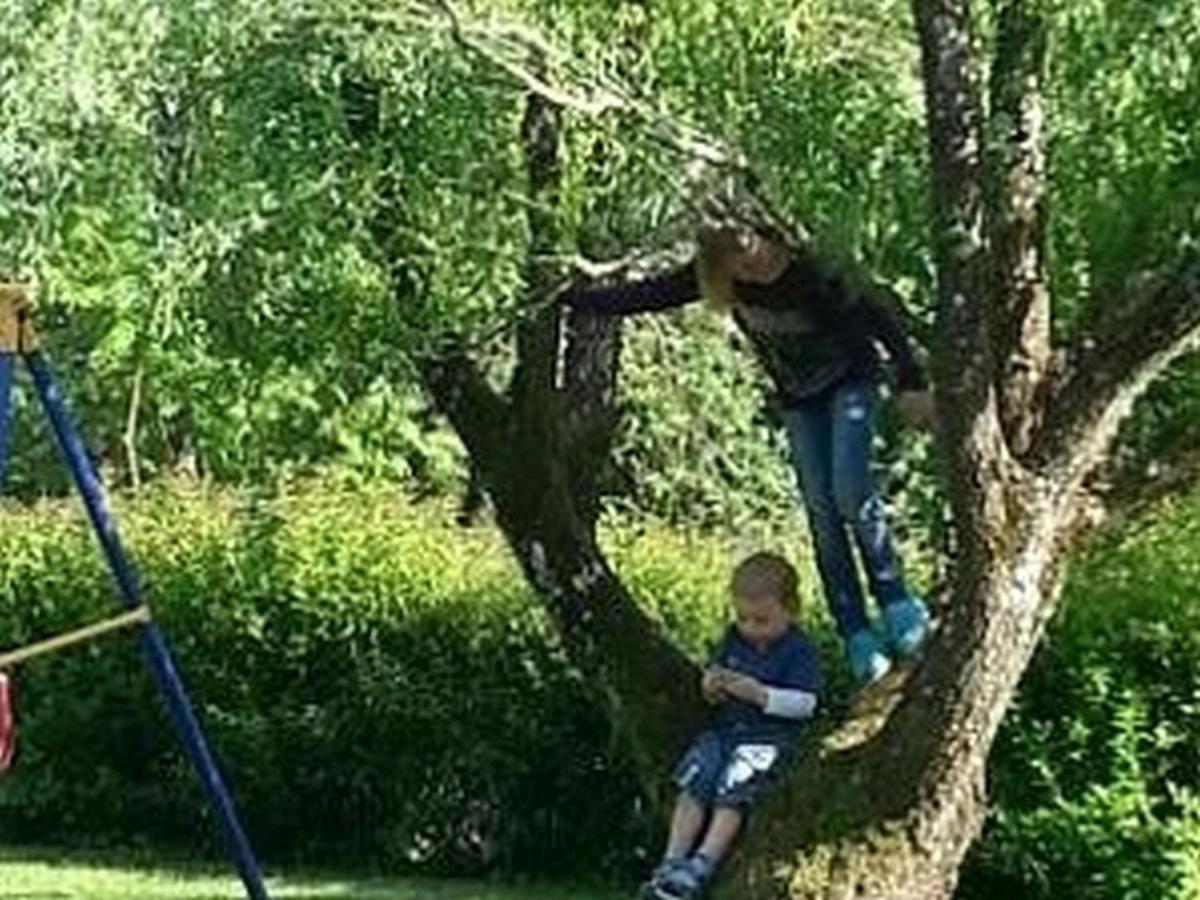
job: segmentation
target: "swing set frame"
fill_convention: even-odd
[[[0,654],[0,679],[8,682],[3,670],[34,658],[126,629],[135,628],[143,656],[154,678],[174,726],[220,824],[226,844],[250,900],[269,900],[260,868],[182,680],[165,637],[144,601],[140,581],[123,547],[96,472],[32,324],[32,306],[27,288],[20,284],[0,283],[0,488],[7,471],[14,368],[19,358],[26,364],[41,405],[88,514],[88,518],[118,588],[116,600],[124,609],[119,615]],[[7,686],[4,682],[6,715],[10,731],[14,728]]]

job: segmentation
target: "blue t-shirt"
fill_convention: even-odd
[[[730,626],[709,662],[748,675],[769,687],[801,690],[819,695],[822,682],[818,652],[813,644],[792,624],[782,635],[761,651],[745,640],[734,626]],[[779,732],[781,737],[802,727],[803,721],[768,715],[755,704],[730,699],[721,702],[717,714],[718,723],[756,732]]]

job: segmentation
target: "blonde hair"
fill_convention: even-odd
[[[731,590],[737,596],[761,597],[768,596],[776,599],[787,612],[794,615],[799,609],[798,578],[795,568],[784,558],[772,552],[759,551],[741,561],[736,568],[731,579]]]
[[[698,251],[696,259],[696,271],[701,294],[711,309],[727,313],[737,301],[733,262],[745,253],[759,253],[765,249],[771,248],[790,256],[791,252],[787,241],[779,231],[770,225],[723,222],[702,224],[697,232]]]

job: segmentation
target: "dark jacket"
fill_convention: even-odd
[[[804,259],[794,259],[777,279],[768,286],[736,281],[732,316],[776,387],[780,404],[786,409],[851,378],[882,380],[883,369],[877,343],[886,347],[898,390],[924,389],[926,381],[898,318],[887,305],[868,294],[850,289],[842,279],[826,275]],[[613,314],[664,310],[700,300],[701,292],[694,265],[687,264],[662,275],[620,285],[577,289],[565,299],[573,306]]]

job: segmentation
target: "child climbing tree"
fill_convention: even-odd
[[[1117,429],[1150,383],[1200,339],[1200,253],[1184,241],[1165,267],[1127,275],[1125,293],[1108,301],[1120,309],[1066,343],[1055,343],[1046,244],[1047,171],[1046,10],[1041,0],[1008,0],[998,5],[996,50],[983,80],[968,0],[913,0],[925,98],[937,290],[930,352],[944,486],[955,524],[952,574],[944,619],[913,676],[864,714],[808,746],[756,820],[717,895],[732,898],[854,898],[927,900],[951,896],[964,855],[979,833],[986,813],[985,767],[999,724],[1057,603],[1066,558],[1101,517],[1100,475],[1123,486],[1123,497],[1154,489],[1152,475],[1113,470]],[[544,302],[556,286],[544,261],[558,245],[559,154],[564,113],[597,113],[550,83],[541,43],[514,29],[501,49],[454,21],[469,51],[496,58],[527,92],[521,129],[527,175],[530,254],[526,278],[530,313],[515,331],[516,366],[505,392],[498,391],[466,350],[449,350],[424,366],[425,383],[466,444],[509,542],[557,625],[571,659],[602,691],[642,773],[649,797],[666,798],[664,775],[702,711],[696,671],[637,605],[597,546],[595,471],[607,450],[621,333],[613,322]],[[733,172],[749,209],[769,210],[742,156],[650,112],[635,99],[610,91],[600,111],[616,108],[650,126],[682,152]],[[787,228],[793,245],[820,258],[819,244],[800,221]],[[418,281],[398,279],[396,300],[411,304]],[[829,272],[845,268],[845,261],[821,258]],[[865,273],[841,271],[851,281]]]

